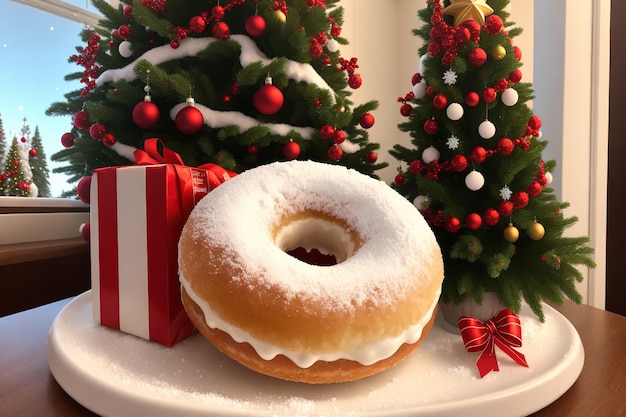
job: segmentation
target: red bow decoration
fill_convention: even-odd
[[[144,141],[144,150],[137,149],[133,152],[137,165],[149,165],[162,164],[185,165],[179,154],[167,148],[159,138],[151,138]],[[227,170],[216,164],[210,163],[206,163],[197,168],[207,170],[208,180],[210,191],[232,177],[238,175],[235,172]]]
[[[465,346],[465,349],[469,352],[482,352],[476,362],[481,378],[490,372],[499,370],[497,359],[495,353],[495,347],[496,345],[517,363],[528,368],[524,355],[514,349],[522,346],[521,324],[518,316],[509,309],[505,308],[499,311],[493,318],[485,322],[471,316],[462,316],[458,319],[458,323]]]

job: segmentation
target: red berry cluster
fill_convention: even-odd
[[[326,8],[325,0],[307,0],[307,2],[311,8],[312,7],[318,6],[322,8]]]
[[[288,9],[287,5],[285,1],[274,1],[273,4],[273,10],[277,11],[281,11],[286,17],[288,14]]]
[[[96,62],[97,58],[97,52],[100,48],[100,36],[94,31],[89,37],[85,48],[80,49],[78,54],[72,55],[71,58],[75,63],[85,68],[83,75],[80,80],[80,82],[86,85],[81,91],[81,96],[86,96],[90,91],[96,87],[96,81],[100,67]]]

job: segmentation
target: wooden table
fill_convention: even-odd
[[[6,417],[19,416],[42,416],[51,417],[96,416],[76,402],[60,388],[49,371],[46,358],[46,341],[51,324],[58,312],[71,300],[67,299],[26,311],[0,318],[0,416]],[[587,306],[578,306],[569,302],[557,309],[575,326],[581,337],[585,351],[585,361],[581,376],[567,392],[551,405],[536,413],[532,417],[603,417],[626,416],[626,317]]]

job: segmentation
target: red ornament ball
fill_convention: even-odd
[[[470,156],[471,161],[475,163],[481,163],[485,161],[487,156],[487,152],[484,148],[480,146],[476,146],[476,147],[472,149]]]
[[[452,169],[456,172],[462,172],[466,170],[468,166],[468,161],[466,157],[461,154],[457,154],[452,157],[452,158],[450,162],[450,165]]]
[[[103,137],[107,130],[106,129],[105,125],[99,122],[95,122],[97,123],[93,123],[89,129],[90,136],[94,139],[97,140],[102,140]]]
[[[259,150],[259,146],[256,144],[250,144],[252,145],[248,145],[246,149],[248,153],[253,154],[257,154]]]
[[[498,97],[494,88],[489,87],[484,89],[482,93],[482,97],[485,102],[490,103],[494,101]]]
[[[510,216],[513,212],[514,206],[512,202],[510,201],[504,201],[499,204],[498,211],[501,216],[506,216],[504,217]]]
[[[481,216],[476,213],[470,213],[466,216],[466,220],[465,223],[468,229],[472,230],[476,230],[480,228],[482,224],[482,220]]]
[[[353,89],[357,89],[361,87],[362,83],[362,79],[360,75],[358,74],[352,74],[354,75],[350,75],[348,81],[348,85]]]
[[[436,93],[436,89],[432,86],[428,86],[426,90],[427,95],[431,97],[433,97]]]
[[[160,116],[160,112],[158,107],[153,103],[149,101],[142,101],[137,104],[134,108],[132,112],[132,117],[135,124],[139,127],[143,129],[149,129],[153,127],[159,120]]]
[[[329,148],[327,153],[330,160],[336,162],[340,161],[343,155],[343,151],[338,145],[334,145]]]
[[[82,110],[78,112],[73,116],[73,123],[76,128],[82,130],[88,130],[90,126],[90,121],[88,113],[84,110]]]
[[[472,35],[469,29],[465,27],[459,26],[461,27],[458,27],[454,35],[454,39],[457,44],[461,45],[469,41]]]
[[[335,128],[333,126],[329,125],[323,125],[320,129],[320,134],[322,138],[326,140],[330,140],[333,136],[335,132]]]
[[[401,106],[400,111],[401,115],[405,117],[409,117],[412,112],[413,108],[410,104],[406,103],[405,103]]]
[[[488,208],[483,212],[482,219],[485,224],[489,226],[495,226],[500,220],[500,213],[496,210],[492,208]]]
[[[35,150],[34,148],[29,150],[29,156],[31,157],[35,157],[37,154],[36,148]]]
[[[155,13],[160,13],[164,11],[166,6],[166,0],[141,0],[141,4],[145,6],[150,10]]]
[[[378,157],[377,153],[372,151],[371,151],[367,153],[365,158],[368,163],[372,164],[376,162]]]
[[[374,116],[369,113],[364,113],[359,119],[359,123],[362,128],[367,129],[371,128],[374,124],[375,120]]]
[[[28,140],[24,137],[20,137],[22,138],[20,139],[22,143],[24,143]]]
[[[192,17],[189,22],[189,30],[196,33],[203,33],[206,28],[206,19],[202,16],[197,15],[193,17]]]
[[[105,133],[102,139],[102,141],[105,146],[109,146],[109,147],[116,143],[116,139],[114,135],[112,133],[108,132],[106,133]]]
[[[542,187],[537,181],[533,181],[529,186],[527,190],[528,194],[533,197],[536,197],[540,195],[542,191]]]
[[[79,231],[81,234],[82,238],[86,241],[90,241],[90,222],[88,222],[83,224],[82,224],[79,229]]]
[[[472,49],[469,54],[468,56],[468,60],[471,65],[475,67],[480,67],[484,65],[487,60],[487,55],[485,51],[481,48],[477,47],[473,49]]]
[[[504,27],[503,21],[500,16],[496,15],[497,14],[492,14],[486,19],[485,24],[485,28],[487,32],[493,35],[495,35],[502,31]]]
[[[230,29],[227,23],[226,23],[222,21],[217,21],[213,26],[211,30],[212,36],[220,40],[228,40],[230,36]]]
[[[265,32],[266,28],[266,23],[265,19],[261,16],[255,14],[247,18],[245,25],[245,28],[249,35],[254,37],[258,37],[262,36]]]
[[[449,232],[451,233],[455,233],[459,231],[461,227],[461,223],[459,219],[455,217],[450,217],[446,219],[445,218],[444,225],[445,229]]]
[[[519,69],[515,69],[509,74],[508,81],[512,83],[518,83],[521,81],[522,77],[522,73]]]
[[[67,132],[62,135],[61,140],[62,145],[66,148],[70,148],[75,145],[74,144],[75,140],[75,136],[71,133]]]
[[[299,155],[300,155],[301,151],[300,145],[292,140],[288,141],[283,147],[283,153],[286,158],[290,160],[296,159]]]
[[[202,113],[198,109],[193,106],[188,105],[182,108],[177,114],[175,118],[175,124],[179,131],[187,135],[191,135],[196,133],[200,131],[204,125],[204,121]]]
[[[340,129],[336,129],[333,135],[333,142],[336,144],[340,144],[344,142],[346,138],[346,135],[344,131]]]
[[[123,10],[123,14],[125,18],[130,19],[132,18],[132,6],[128,5],[126,6],[125,6]]]
[[[118,34],[122,39],[126,39],[131,35],[131,31],[129,26],[127,25],[120,25],[118,29]]]
[[[412,79],[411,81],[413,86],[414,86],[420,82],[421,82],[422,78],[422,76],[419,72],[414,74],[413,73]]]
[[[522,57],[522,52],[520,48],[516,46],[514,46],[513,51],[514,51],[514,55],[518,61],[521,61]]]
[[[221,20],[224,16],[225,15],[225,11],[223,7],[219,5],[217,5],[212,8],[211,13],[212,17],[216,20]]]
[[[462,23],[461,23],[460,27],[462,27],[467,28],[470,32],[472,37],[476,37],[480,35],[481,27],[479,23],[477,21],[473,20],[467,20]]]
[[[446,108],[448,104],[448,101],[445,95],[441,94],[437,94],[433,99],[433,106],[438,110],[442,110]]]
[[[92,176],[85,176],[78,182],[77,187],[77,195],[82,202],[86,204],[90,204],[90,192],[91,182]]]
[[[425,121],[424,126],[424,130],[427,134],[431,135],[435,135],[439,130],[439,124],[436,120],[432,119],[429,119]]]
[[[284,97],[280,89],[272,85],[264,85],[255,92],[253,99],[253,103],[256,109],[261,113],[265,115],[272,115],[278,112],[282,107],[284,103]]]
[[[529,198],[528,193],[527,193],[523,191],[518,191],[513,194],[513,195],[511,199],[515,208],[521,209],[527,206],[529,202]]]
[[[508,138],[504,138],[500,139],[497,145],[497,149],[500,154],[505,155],[509,155],[513,152],[514,148],[514,144],[512,140]]]
[[[403,185],[405,181],[405,177],[403,174],[399,173],[395,176],[394,181],[397,185]]]
[[[471,107],[475,107],[480,101],[480,97],[477,93],[472,91],[466,94],[464,100],[467,105]]]

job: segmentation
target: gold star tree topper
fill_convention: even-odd
[[[458,26],[466,20],[475,20],[481,25],[483,25],[485,21],[485,17],[493,13],[495,11],[487,4],[487,0],[451,0],[451,4],[444,9],[443,13],[454,16],[454,26]]]

